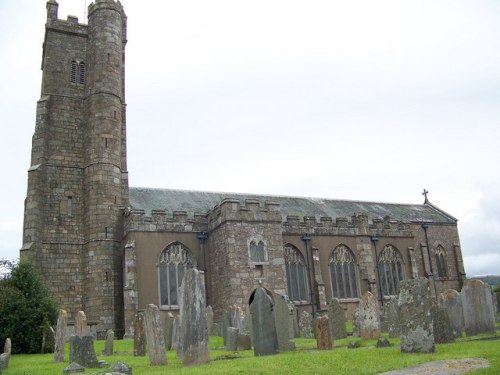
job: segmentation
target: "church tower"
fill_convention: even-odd
[[[41,97],[37,104],[36,124],[32,142],[31,166],[28,172],[28,185],[25,209],[22,258],[33,262],[58,300],[61,308],[66,309],[71,317],[79,310],[85,311],[88,321],[97,325],[98,330],[112,328],[119,331],[123,329],[122,246],[122,224],[123,208],[128,205],[128,180],[126,157],[125,85],[124,81],[126,32],[126,17],[121,3],[113,0],[97,0],[88,6],[88,25],[80,24],[76,17],[69,16],[67,20],[58,20],[58,3],[54,0],[48,0],[47,5],[47,19],[42,58],[42,80]]]

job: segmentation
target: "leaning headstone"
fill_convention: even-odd
[[[181,291],[182,295],[180,306],[181,326],[180,344],[182,352],[182,359],[184,365],[200,364],[209,362],[208,330],[206,312],[206,301],[204,283],[199,271],[194,268],[186,270],[183,278]]]
[[[250,350],[252,347],[250,334],[244,333],[239,333],[238,336],[238,340],[237,344],[238,350]]]
[[[316,318],[315,324],[316,332],[317,349],[322,350],[330,350],[334,347],[332,342],[330,325],[328,316],[322,315]]]
[[[213,328],[214,320],[213,322],[214,317],[213,310],[211,306],[209,304],[206,308],[207,324],[208,331],[209,335],[215,335]]]
[[[301,337],[310,338],[311,336],[312,317],[310,313],[305,310],[301,312],[299,320],[299,328],[301,335]]]
[[[63,373],[65,374],[80,373],[84,373],[86,368],[77,363],[73,362],[72,361],[64,370],[63,368]]]
[[[54,362],[64,362],[64,349],[65,339],[67,320],[67,311],[60,309],[58,314],[57,324],[55,334],[54,357]]]
[[[331,328],[332,336],[333,340],[345,338],[347,337],[346,326],[346,319],[344,310],[338,299],[334,298],[330,302],[327,307],[328,311],[327,312]]]
[[[453,341],[455,337],[453,331],[450,321],[445,308],[440,306],[432,306],[431,310],[433,325],[433,331],[435,343],[441,344],[442,343],[448,343]]]
[[[455,337],[460,337],[464,328],[464,321],[463,310],[460,293],[452,289],[448,289],[438,295],[438,304],[446,309],[447,314],[452,328],[453,333]]]
[[[226,350],[231,351],[236,351],[237,349],[238,339],[239,329],[235,327],[229,327],[227,328],[226,339]]]
[[[116,363],[111,366],[111,371],[125,375],[132,375],[132,368],[124,363],[120,361],[117,361]]]
[[[273,303],[271,298],[264,289],[259,287],[254,292],[250,305],[250,311],[252,323],[252,327],[254,352],[255,356],[277,354],[278,346],[275,322],[273,311]]]
[[[96,356],[94,346],[94,339],[92,335],[88,334],[81,336],[71,336],[69,341],[70,345],[69,359],[70,363],[73,362],[80,364],[81,366],[93,368],[99,367],[99,363]]]
[[[281,352],[291,350],[295,350],[295,346],[293,324],[293,305],[288,302],[285,296],[277,295],[274,301],[274,311],[276,328],[278,344],[278,350]]]
[[[75,335],[78,336],[82,336],[86,334],[87,332],[87,319],[85,314],[84,311],[78,311],[76,315],[75,316]]]
[[[147,345],[147,351],[151,365],[167,365],[167,359],[165,349],[164,335],[161,323],[159,310],[157,306],[153,304],[149,304],[146,309],[145,314],[145,333]]]
[[[144,312],[139,312],[135,315],[134,330],[134,356],[146,356],[146,338],[145,331]]]
[[[167,350],[173,349],[172,348],[172,343],[173,325],[174,315],[170,312],[166,314],[164,327],[165,327],[164,331],[165,335],[165,345]]]
[[[381,310],[381,330],[388,333],[390,338],[399,337],[400,334],[399,329],[399,317],[398,312],[397,297],[392,297],[385,301]]]
[[[380,317],[380,310],[378,302],[375,296],[371,292],[367,291],[363,295],[357,310],[358,314],[357,318],[359,324],[360,334],[363,339],[377,339],[381,336]]]
[[[489,285],[477,279],[473,279],[467,281],[461,292],[462,305],[463,309],[465,330],[467,335],[476,335],[482,333],[495,333],[496,329],[495,316],[491,289]]]
[[[400,281],[399,286],[398,306],[399,310],[401,336],[401,352],[422,352],[424,353],[433,352],[435,349],[432,318],[430,309],[432,304],[429,285],[429,280],[424,278],[413,279]]]
[[[103,354],[103,355],[108,356],[114,355],[113,354],[114,335],[114,331],[112,330],[108,330],[106,334],[105,344],[105,348]]]

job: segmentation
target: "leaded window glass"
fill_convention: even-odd
[[[292,245],[287,245],[284,247],[285,255],[285,261],[288,292],[289,299],[296,302],[303,301],[307,301],[307,283],[306,264],[303,256],[297,248]]]
[[[178,242],[175,242],[164,249],[160,255],[159,268],[160,298],[161,305],[168,305],[166,306],[178,305],[179,288],[181,287],[183,277],[186,270],[196,266],[195,262],[190,250],[182,244]]]
[[[383,296],[393,296],[398,294],[398,285],[400,281],[404,279],[404,273],[402,259],[399,251],[393,245],[386,245],[381,252],[378,263],[379,273],[379,279]]]
[[[333,297],[341,299],[346,298],[359,298],[358,276],[358,272],[355,258],[351,250],[346,245],[338,245],[332,252],[329,259],[329,264]]]
[[[263,241],[259,241],[257,244],[255,241],[251,241],[249,245],[250,261],[258,263],[267,261],[266,260],[265,251],[265,247]]]
[[[444,249],[441,245],[438,245],[435,252],[435,256],[438,274],[438,277],[447,277],[447,276],[446,253]]]

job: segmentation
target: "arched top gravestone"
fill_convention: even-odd
[[[265,355],[276,354],[278,349],[278,344],[273,307],[273,301],[264,288],[257,288],[250,299],[250,312],[252,320],[252,329],[253,337],[254,353],[256,356]]]

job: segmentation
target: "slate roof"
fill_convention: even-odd
[[[405,204],[340,200],[300,197],[278,196],[217,192],[211,192],[169,189],[145,188],[137,188],[131,187],[129,193],[130,204],[131,208],[144,210],[146,215],[151,215],[151,210],[186,211],[190,216],[195,213],[204,214],[212,209],[223,200],[227,198],[239,200],[243,204],[246,199],[256,199],[261,202],[270,201],[280,203],[281,212],[284,219],[289,215],[316,217],[330,217],[334,219],[340,217],[350,217],[355,214],[363,213],[367,215],[370,221],[374,219],[382,219],[388,216],[392,219],[405,222],[422,222],[455,224],[457,220],[453,217],[432,204]]]

